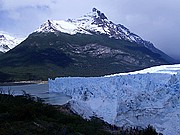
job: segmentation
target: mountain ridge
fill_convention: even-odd
[[[150,43],[136,35],[131,33],[127,28],[122,25],[117,25],[109,21],[105,14],[94,8],[92,12],[79,19],[63,21],[51,21],[49,20],[40,26],[41,27],[31,34],[20,44],[0,57],[0,73],[6,74],[7,78],[6,81],[31,80],[47,80],[47,78],[53,78],[57,76],[101,76],[109,74],[113,74],[138,70],[157,65],[168,64],[175,63],[170,58],[159,51]],[[136,42],[132,41],[136,39]]]
[[[0,52],[3,53],[4,53],[10,50],[11,49],[12,49],[23,41],[25,39],[17,37],[9,35],[9,34],[3,31],[0,31]]]
[[[105,34],[109,36],[110,38],[121,39],[126,40],[131,42],[135,42],[140,45],[142,45],[151,50],[152,52],[160,54],[163,58],[170,62],[178,62],[160,50],[155,47],[151,42],[144,40],[139,36],[131,31],[123,25],[121,24],[116,24],[109,20],[108,19],[104,13],[103,13],[99,10],[95,8],[93,8],[92,11],[79,18],[75,19],[62,20],[56,21],[58,20],[50,20],[46,21],[43,25],[39,26],[41,27],[34,32],[55,32],[59,31],[73,35],[74,34],[80,33],[85,34],[95,34],[93,33],[100,34]]]

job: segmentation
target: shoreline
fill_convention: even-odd
[[[43,81],[39,80],[37,81],[25,81],[11,82],[0,82],[0,86],[13,86],[24,85],[37,84],[48,84],[48,81]]]

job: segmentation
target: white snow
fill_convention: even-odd
[[[105,76],[105,77],[109,77],[122,75],[135,74],[140,74],[155,73],[162,73],[173,74],[177,74],[180,70],[180,64],[175,64],[177,65],[165,65],[157,66],[153,67],[138,71],[126,73],[122,73],[110,75]]]
[[[54,80],[49,79],[49,92],[59,92],[63,93],[72,97],[72,100],[69,102],[73,111],[88,119],[92,116],[96,116],[106,121],[111,124],[114,124],[118,126],[138,126],[145,127],[150,124],[154,126],[158,131],[166,135],[173,134],[180,134],[180,71],[180,64],[175,65],[166,65],[154,67],[146,69],[139,71],[128,73],[123,73],[102,77],[71,77],[57,78]]]
[[[48,21],[43,24],[40,28],[35,31],[36,32],[54,32],[58,31],[72,35],[79,33],[86,34],[92,34],[88,31],[94,32],[98,32],[106,34],[106,33],[103,29],[102,27],[99,27],[95,24],[91,24],[93,20],[87,19],[79,19],[75,20],[70,20],[72,21],[68,20],[67,21],[61,20],[50,20],[51,26],[50,28]]]
[[[6,52],[10,50],[11,49],[12,49],[19,44],[24,40],[24,38],[20,38],[12,36],[11,37],[8,33],[1,31],[0,32],[0,51],[5,53]]]
[[[81,17],[76,19],[60,20],[59,21],[55,20],[49,20],[40,26],[41,27],[34,32],[55,32],[59,31],[65,33],[73,35],[78,33],[87,34],[97,33],[100,34],[106,34],[110,37],[113,37],[117,39],[123,39],[128,40],[131,42],[137,42],[140,40],[144,41],[140,37],[134,34],[131,34],[131,33],[128,29],[121,25],[116,24],[112,22],[107,19],[100,19],[100,17],[97,12],[96,13],[97,9],[96,11],[87,13],[87,14]]]
[[[68,21],[60,20],[50,20],[52,21],[48,21],[43,24],[38,30],[35,31],[38,32],[51,32],[60,31],[64,33],[67,33],[72,35],[77,33],[81,33],[88,34],[90,33],[83,30],[84,29],[79,28],[74,24]],[[51,25],[52,26],[49,26],[49,22]]]
[[[101,34],[106,35],[110,38],[120,39],[125,40],[130,42],[134,42],[140,45],[142,45],[150,50],[155,53],[159,53],[161,56],[169,61],[174,61],[174,60],[170,58],[160,51],[153,46],[153,44],[148,41],[143,40],[141,37],[133,33],[123,25],[114,23],[107,18],[102,12],[94,8],[92,8],[94,9],[90,12],[81,17],[76,19],[60,20],[61,21],[55,20],[49,20],[45,22],[35,31],[33,32],[41,32],[45,33],[52,32],[54,33],[59,32],[68,33],[66,34],[74,35],[78,33],[82,34],[97,35]]]

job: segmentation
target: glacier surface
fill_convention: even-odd
[[[71,106],[71,110],[85,118],[89,119],[93,116],[98,117],[111,124],[118,126],[130,127],[135,126],[147,127],[149,124],[154,126],[158,132],[160,132],[166,135],[175,134],[180,134],[180,82],[180,63],[175,65],[167,65],[149,68],[144,70],[133,72],[127,73],[123,73],[101,77],[71,77],[57,78],[54,80],[49,79],[49,92],[60,92],[73,97],[69,102]]]

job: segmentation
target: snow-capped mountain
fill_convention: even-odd
[[[10,50],[11,49],[12,49],[23,41],[23,38],[19,38],[11,36],[8,34],[4,32],[0,31],[0,52],[3,52],[4,53]]]
[[[75,77],[57,78],[54,80],[49,79],[49,92],[59,92],[63,93],[72,97],[72,98],[69,102],[72,111],[88,119],[93,116],[98,117],[109,123],[114,125],[128,127],[137,126],[144,127],[150,124],[154,126],[157,130],[165,135],[176,135],[180,134],[180,129],[179,125],[180,121],[180,64],[176,65],[168,65],[155,67],[139,71],[128,73],[123,73],[109,76],[101,77],[92,77],[88,78],[82,77]]]
[[[39,29],[32,33],[22,42],[19,45],[0,57],[0,73],[3,73],[6,78],[1,81],[10,81],[12,78],[24,80],[39,79],[45,80],[49,77],[55,78],[57,76],[100,76],[117,73],[134,71],[157,65],[172,64],[177,62],[156,48],[150,43],[135,35],[122,25],[113,23],[114,22],[109,21],[105,14],[94,8],[91,12],[77,19],[68,19],[67,21],[61,20],[62,21],[49,20],[42,25]],[[10,67],[9,70],[4,70],[5,67]],[[20,66],[24,70],[19,70]]]
[[[139,36],[137,34],[133,33],[127,28],[124,26],[120,24],[116,24],[109,20],[108,19],[105,15],[105,14],[95,8],[93,8],[91,12],[81,17],[76,19],[60,20],[49,20],[40,26],[41,27],[34,32],[55,32],[59,31],[65,33],[71,34],[71,35],[79,33],[86,34],[91,34],[89,35],[98,34],[105,34],[109,36],[111,38],[120,39],[132,42],[134,42],[140,45],[144,46],[153,52],[162,55],[160,56],[170,62],[176,62],[176,61],[158,49],[150,42],[143,39]]]
[[[137,35],[133,33],[128,29],[124,26],[120,24],[116,24],[111,21],[109,21],[105,14],[93,7],[92,12],[91,12],[77,19],[59,20],[61,21],[53,20],[49,20],[42,25],[41,26],[36,32],[54,32],[59,31],[70,34],[82,33],[85,34],[95,34],[93,33],[100,34],[106,34],[110,36],[108,37],[113,37],[117,39],[124,39],[133,42],[146,45],[147,43],[142,38]]]

